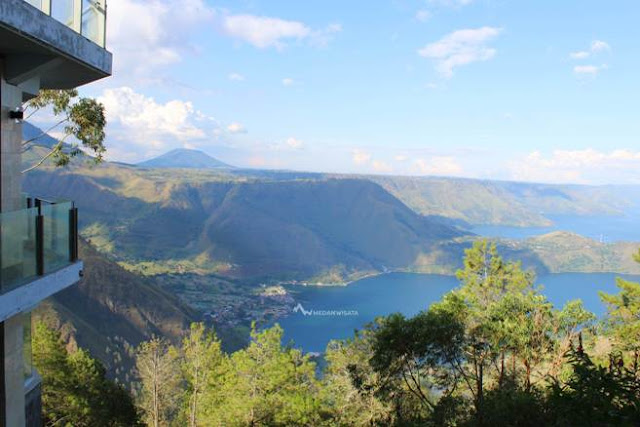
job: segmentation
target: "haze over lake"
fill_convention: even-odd
[[[622,241],[640,241],[640,207],[627,210],[624,214],[613,216],[588,216],[566,215],[546,215],[554,224],[549,227],[518,227],[485,225],[473,227],[470,231],[483,236],[503,238],[514,238],[519,239],[532,237],[556,231],[568,231],[599,241],[608,243]]]
[[[364,279],[345,287],[307,287],[293,286],[288,289],[295,293],[296,300],[308,311],[357,311],[359,315],[306,315],[301,312],[296,312],[278,321],[285,331],[285,342],[293,341],[295,346],[309,352],[323,352],[331,339],[344,339],[353,336],[354,329],[360,329],[376,317],[396,312],[400,312],[408,316],[414,315],[440,299],[442,295],[458,286],[457,278],[451,276],[399,273],[393,273]],[[580,273],[549,274],[539,277],[536,283],[544,286],[543,292],[557,308],[568,301],[579,298],[583,300],[585,307],[598,315],[604,314],[605,308],[597,296],[600,290],[609,293],[616,293],[615,278],[620,277],[638,281],[640,277],[607,273],[584,274]]]

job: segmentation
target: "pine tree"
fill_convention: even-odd
[[[140,382],[140,388],[139,405],[145,413],[146,424],[155,427],[168,425],[176,417],[183,393],[179,356],[178,351],[165,340],[157,337],[141,344],[137,352],[136,366]]]
[[[35,325],[32,341],[34,365],[42,377],[42,392],[43,418],[46,425],[54,425],[130,427],[140,425],[137,410],[129,393],[121,386],[107,379],[104,366],[82,349],[71,354],[67,353],[59,333],[47,327],[40,322]]]
[[[184,338],[182,346],[182,369],[187,385],[187,407],[188,423],[190,427],[195,427],[202,424],[201,417],[203,410],[201,402],[203,393],[208,389],[218,390],[221,385],[221,381],[225,368],[228,363],[226,358],[221,349],[221,344],[215,335],[213,331],[207,331],[203,323],[192,323],[188,336]]]

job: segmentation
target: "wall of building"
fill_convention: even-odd
[[[19,209],[21,206],[21,156],[22,124],[16,122],[8,117],[10,111],[22,106],[22,90],[14,86],[7,84],[0,73],[0,149],[0,177],[1,181],[0,211],[5,212]],[[2,64],[0,61],[0,69],[2,69]]]
[[[9,111],[21,106],[22,102],[22,92],[19,88],[7,84],[0,72],[0,212],[10,212],[21,208],[21,155],[22,125],[8,118]],[[23,341],[23,321],[24,314],[19,314],[0,323],[4,333],[3,366],[4,372],[5,426],[24,426],[26,421],[25,413]],[[10,263],[14,258],[18,260],[23,257],[17,250],[20,245],[3,238],[0,247],[3,267]],[[10,234],[3,230],[3,236]],[[0,63],[1,71],[4,64]]]
[[[25,314],[20,314],[7,319],[4,323],[4,357],[6,401],[6,426],[24,426],[26,422],[25,413],[25,378],[23,352],[23,335],[24,337],[23,324]]]

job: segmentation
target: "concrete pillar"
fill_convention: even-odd
[[[20,209],[22,205],[21,202],[21,156],[22,124],[8,118],[9,112],[21,106],[22,104],[22,90],[18,87],[7,84],[0,73],[0,184],[1,188],[0,193],[0,211],[5,212]],[[2,65],[0,62],[0,70]]]
[[[22,125],[9,118],[9,111],[14,110],[22,105],[22,90],[14,86],[7,84],[2,75],[3,65],[0,61],[0,212],[10,212],[22,208],[21,185],[21,155]],[[25,403],[24,386],[25,382],[23,352],[23,314],[19,314],[0,324],[3,330],[2,364],[4,384],[0,384],[3,389],[4,400],[3,404],[4,408],[4,425],[8,427],[25,426]],[[9,266],[15,258],[19,263],[22,255],[19,250],[20,245],[7,241],[3,238],[0,244],[0,254],[3,268]],[[3,229],[3,236],[13,234]]]
[[[25,414],[25,380],[23,350],[23,320],[24,314],[20,314],[10,318],[4,322],[4,371],[6,396],[6,427],[15,427],[25,426],[26,421]]]

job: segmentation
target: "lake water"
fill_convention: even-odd
[[[575,233],[600,241],[608,242],[625,241],[633,241],[640,242],[640,209],[633,209],[621,216],[586,216],[564,215],[546,215],[554,224],[550,227],[511,227],[486,225],[473,227],[470,231],[479,235],[489,237],[514,238],[518,239],[531,237],[555,231],[567,231]]]
[[[309,352],[323,352],[331,339],[344,339],[352,336],[355,329],[359,329],[376,317],[396,312],[411,316],[426,308],[432,303],[439,300],[441,296],[459,284],[453,276],[394,273],[364,279],[345,287],[304,287],[294,286],[290,288],[305,311],[314,313],[306,315],[300,310],[278,321],[285,331],[285,342],[293,341],[295,346]],[[594,274],[567,273],[542,276],[536,282],[544,286],[544,292],[558,308],[571,299],[581,298],[588,309],[601,316],[605,310],[598,297],[598,290],[616,294],[615,277],[623,277],[640,282],[640,276],[627,276],[608,273]],[[326,315],[328,311],[339,311],[338,315]]]

